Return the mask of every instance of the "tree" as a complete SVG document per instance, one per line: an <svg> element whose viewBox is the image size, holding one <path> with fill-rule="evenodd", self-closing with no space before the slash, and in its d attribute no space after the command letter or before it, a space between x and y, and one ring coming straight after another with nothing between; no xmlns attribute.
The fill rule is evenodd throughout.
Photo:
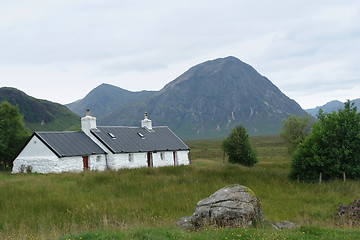
<svg viewBox="0 0 360 240"><path fill-rule="evenodd" d="M23 116L20 114L17 106L13 106L9 103L5 101L0 104L0 159L3 163L4 171L7 165L12 167L12 163L14 159L18 153L28 137L29 133L27 129L25 129L23 122Z"/></svg>
<svg viewBox="0 0 360 240"><path fill-rule="evenodd" d="M289 118L283 120L283 126L280 133L281 138L283 139L287 147L288 152L291 156L299 144L303 142L310 132L311 128L311 119L310 115L309 115L304 112L302 116L292 115L290 113Z"/></svg>
<svg viewBox="0 0 360 240"><path fill-rule="evenodd" d="M293 179L298 179L306 181L316 181L321 173L324 180L342 177L345 173L347 178L360 178L360 115L357 111L356 107L349 101L345 103L344 109L340 109L336 112L328 113L319 112L318 120L313 126L312 132L298 148L295 152L292 160L290 176Z"/></svg>
<svg viewBox="0 0 360 240"><path fill-rule="evenodd" d="M226 139L222 142L222 148L228 155L229 162L234 163L238 163L242 165L251 167L258 162L255 154L251 147L248 136L246 132L245 128L238 124L232 131Z"/></svg>

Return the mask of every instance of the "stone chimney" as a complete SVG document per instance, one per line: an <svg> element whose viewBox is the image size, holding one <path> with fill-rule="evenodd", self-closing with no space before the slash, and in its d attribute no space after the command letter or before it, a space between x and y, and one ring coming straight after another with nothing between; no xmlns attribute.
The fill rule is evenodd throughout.
<svg viewBox="0 0 360 240"><path fill-rule="evenodd" d="M90 112L89 108L86 112L86 116L82 118L81 119L81 125L82 131L83 131L88 135L90 136L90 130L92 129L96 129L96 118L90 116Z"/></svg>
<svg viewBox="0 0 360 240"><path fill-rule="evenodd" d="M145 112L144 117L144 118L141 122L141 126L142 128L146 127L147 129L152 130L152 122L149 118L148 120L148 116L147 112Z"/></svg>

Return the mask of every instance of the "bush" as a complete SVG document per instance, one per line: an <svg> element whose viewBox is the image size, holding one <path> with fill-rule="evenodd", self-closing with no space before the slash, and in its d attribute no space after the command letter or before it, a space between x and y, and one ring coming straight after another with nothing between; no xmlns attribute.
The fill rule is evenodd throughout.
<svg viewBox="0 0 360 240"><path fill-rule="evenodd" d="M247 136L245 128L238 124L232 131L226 139L222 142L222 148L228 156L229 162L233 163L237 163L242 165L251 167L258 162L255 154L250 144L248 134Z"/></svg>
<svg viewBox="0 0 360 240"><path fill-rule="evenodd" d="M25 129L23 121L23 116L19 112L18 106L14 106L9 103L5 101L0 104L0 161L3 161L3 165L4 171L8 165L8 167L12 168L12 164L14 159L19 152L26 141L29 135L28 129Z"/></svg>
<svg viewBox="0 0 360 240"><path fill-rule="evenodd" d="M33 167L30 165L29 164L26 168L26 173L32 173Z"/></svg>
<svg viewBox="0 0 360 240"><path fill-rule="evenodd" d="M290 178L308 181L316 181L321 173L324 180L328 179L341 178L345 172L347 178L360 178L360 115L357 111L356 107L348 101L345 105L343 109L338 110L338 112L327 113L319 112L318 120L313 126L312 132L298 148L294 153L291 167Z"/></svg>
<svg viewBox="0 0 360 240"><path fill-rule="evenodd" d="M310 115L308 115L304 111L303 116L291 115L287 119L283 120L283 126L281 130L280 135L287 147L288 152L291 156L301 142L302 143L306 138L310 132L311 128L311 119Z"/></svg>

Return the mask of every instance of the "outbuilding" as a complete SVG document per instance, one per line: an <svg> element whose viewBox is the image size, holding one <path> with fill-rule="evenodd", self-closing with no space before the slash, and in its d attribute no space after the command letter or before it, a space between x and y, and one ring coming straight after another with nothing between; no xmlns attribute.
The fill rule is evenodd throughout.
<svg viewBox="0 0 360 240"><path fill-rule="evenodd" d="M124 168L155 167L183 165L190 164L189 154L190 148L166 126L152 127L152 121L148 118L146 112L140 127L111 126L101 126L97 127L95 117L90 116L90 111L87 111L86 116L81 119L82 131L74 132L35 132L13 162L13 166L12 173L26 172L29 171L41 173L79 172L86 169L98 171L102 171L106 169L117 170Z"/></svg>

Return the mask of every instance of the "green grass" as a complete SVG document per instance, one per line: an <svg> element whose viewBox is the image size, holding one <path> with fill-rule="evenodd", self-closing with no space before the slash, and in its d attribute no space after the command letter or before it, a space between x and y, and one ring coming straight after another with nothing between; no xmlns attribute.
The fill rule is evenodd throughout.
<svg viewBox="0 0 360 240"><path fill-rule="evenodd" d="M144 228L137 228L128 230L116 231L106 231L92 232L76 235L70 235L59 239L62 240L80 240L85 239L89 240L94 239L110 240L115 239L122 239L126 240L131 239L139 239L143 240L148 239L183 239L185 240L190 239L194 240L207 239L215 239L213 240L221 239L248 240L252 239L257 240L265 240L296 239L300 240L313 239L334 240L359 239L359 231L342 230L325 228L303 227L293 230L285 230L279 231L271 229L254 229L250 228L246 229L205 229L198 232L188 232L172 227L166 228L158 228L154 229Z"/></svg>
<svg viewBox="0 0 360 240"><path fill-rule="evenodd" d="M252 168L223 163L223 156L220 146L222 140L211 140L191 141L186 143L191 147L192 165L176 167L130 169L118 171L71 173L42 175L36 174L11 175L7 173L0 173L0 239L54 239L63 237L62 239L122 239L147 239L172 238L176 236L181 239L232 239L229 234L242 235L242 239L250 239L250 235L266 239L315 239L315 236L323 236L323 239L338 239L329 237L344 234L351 237L360 234L357 230L359 226L344 225L336 220L333 216L339 204L348 204L359 197L360 185L357 181L333 181L320 184L296 182L291 181L287 178L290 160L278 136L251 137L252 144L259 158L259 163ZM190 233L172 227L177 219L183 216L191 215L198 201L208 196L220 188L233 183L242 184L252 189L261 201L264 214L267 220L274 221L289 220L304 228L281 232L269 229L205 230L195 233ZM276 237L280 233L286 235ZM102 237L96 238L94 234Z"/></svg>

